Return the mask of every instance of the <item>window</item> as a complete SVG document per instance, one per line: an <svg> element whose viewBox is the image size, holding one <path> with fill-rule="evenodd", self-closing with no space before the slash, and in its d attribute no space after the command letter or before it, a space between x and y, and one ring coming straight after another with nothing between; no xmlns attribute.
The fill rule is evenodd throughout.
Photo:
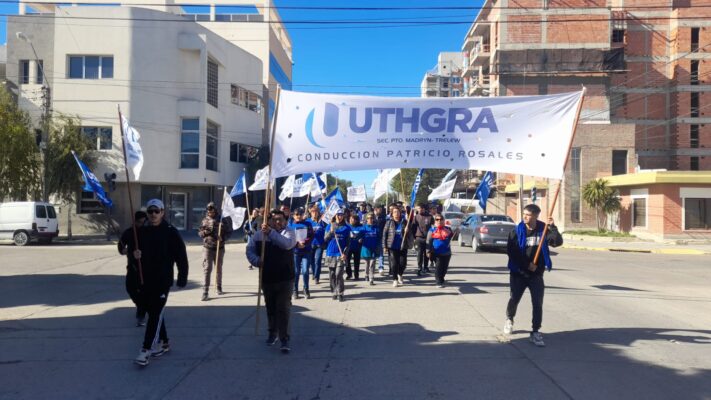
<svg viewBox="0 0 711 400"><path fill-rule="evenodd" d="M230 161L233 162L238 162L239 148L239 144L234 142L230 142Z"/></svg>
<svg viewBox="0 0 711 400"><path fill-rule="evenodd" d="M93 192L87 192L81 191L79 197L80 201L79 202L77 213L82 214L96 213L100 213L104 211L102 204L96 199Z"/></svg>
<svg viewBox="0 0 711 400"><path fill-rule="evenodd" d="M711 198L684 198L684 213L685 217L684 221L684 229L700 229L707 230L711 229Z"/></svg>
<svg viewBox="0 0 711 400"><path fill-rule="evenodd" d="M699 48L699 40L700 28L696 27L697 28L691 28L691 46L690 50L693 51L697 51Z"/></svg>
<svg viewBox="0 0 711 400"><path fill-rule="evenodd" d="M19 63L19 68L18 79L20 84L28 84L29 82L29 73L30 69L29 60L20 60Z"/></svg>
<svg viewBox="0 0 711 400"><path fill-rule="evenodd" d="M43 84L43 60L37 60L36 63L36 84Z"/></svg>
<svg viewBox="0 0 711 400"><path fill-rule="evenodd" d="M613 29L612 33L612 37L611 40L613 44L623 44L625 39L625 30L623 29Z"/></svg>
<svg viewBox="0 0 711 400"><path fill-rule="evenodd" d="M691 60L690 69L690 84L693 85L698 85L699 83L699 60Z"/></svg>
<svg viewBox="0 0 711 400"><path fill-rule="evenodd" d="M207 71L207 102L211 105L216 108L218 107L218 67L217 63L212 60L208 60Z"/></svg>
<svg viewBox="0 0 711 400"><path fill-rule="evenodd" d="M699 117L699 92L691 92L690 94L691 98L690 103L690 117L697 118Z"/></svg>
<svg viewBox="0 0 711 400"><path fill-rule="evenodd" d="M261 97L257 95L257 94L240 87L237 85L231 84L231 102L236 105L243 107L255 112L260 113L262 108Z"/></svg>
<svg viewBox="0 0 711 400"><path fill-rule="evenodd" d="M113 78L113 56L102 56L89 55L85 56L69 56L69 78L74 79L100 79Z"/></svg>
<svg viewBox="0 0 711 400"><path fill-rule="evenodd" d="M81 129L82 135L86 137L90 141L92 149L101 150L112 150L112 127L82 127Z"/></svg>
<svg viewBox="0 0 711 400"><path fill-rule="evenodd" d="M581 222L581 148L577 147L573 147L571 150L570 165L571 176L570 209L570 214L571 222Z"/></svg>
<svg viewBox="0 0 711 400"><path fill-rule="evenodd" d="M199 144L200 140L199 135L199 118L187 118L181 120L181 153L180 168L191 169L199 168Z"/></svg>
<svg viewBox="0 0 711 400"><path fill-rule="evenodd" d="M442 83L442 87L444 88L448 88L449 86L449 81L448 79L444 79Z"/></svg>
<svg viewBox="0 0 711 400"><path fill-rule="evenodd" d="M647 227L646 216L646 211L647 198L632 198L632 219L633 217L632 226L635 227Z"/></svg>
<svg viewBox="0 0 711 400"><path fill-rule="evenodd" d="M460 91L458 90L453 90L452 95L452 97L460 97Z"/></svg>
<svg viewBox="0 0 711 400"><path fill-rule="evenodd" d="M230 161L232 162L247 163L253 153L255 149L255 147L233 142L230 142Z"/></svg>
<svg viewBox="0 0 711 400"><path fill-rule="evenodd" d="M451 83L454 84L459 84L461 80L461 78L459 77L451 77Z"/></svg>
<svg viewBox="0 0 711 400"><path fill-rule="evenodd" d="M699 169L699 157L697 156L694 156L690 157L690 170L694 171L698 171Z"/></svg>
<svg viewBox="0 0 711 400"><path fill-rule="evenodd" d="M36 214L35 212L36 218L41 218L46 219L47 217L47 213L46 209L44 205L36 205L35 208Z"/></svg>
<svg viewBox="0 0 711 400"><path fill-rule="evenodd" d="M627 173L627 150L612 150L612 175L619 175Z"/></svg>
<svg viewBox="0 0 711 400"><path fill-rule="evenodd" d="M218 136L219 126L210 121L207 122L206 149L206 167L208 170L217 171L218 169Z"/></svg>
<svg viewBox="0 0 711 400"><path fill-rule="evenodd" d="M690 147L693 148L699 148L699 125L693 124L695 125L690 125Z"/></svg>

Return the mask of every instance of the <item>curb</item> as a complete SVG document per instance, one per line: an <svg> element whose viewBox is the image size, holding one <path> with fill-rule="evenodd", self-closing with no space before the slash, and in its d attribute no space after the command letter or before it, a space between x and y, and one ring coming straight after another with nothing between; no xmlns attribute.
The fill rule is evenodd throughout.
<svg viewBox="0 0 711 400"><path fill-rule="evenodd" d="M662 254L673 255L709 255L711 253L696 249L641 249L617 248L595 247L568 245L563 245L561 248L577 250L598 251L623 252L632 253Z"/></svg>

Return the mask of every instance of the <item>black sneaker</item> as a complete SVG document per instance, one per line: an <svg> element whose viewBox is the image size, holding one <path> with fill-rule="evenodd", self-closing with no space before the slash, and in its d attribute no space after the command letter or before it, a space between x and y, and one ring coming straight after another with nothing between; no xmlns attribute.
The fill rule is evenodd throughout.
<svg viewBox="0 0 711 400"><path fill-rule="evenodd" d="M218 286L217 290L217 294L220 295L224 295L225 293L220 286L219 288Z"/></svg>
<svg viewBox="0 0 711 400"><path fill-rule="evenodd" d="M422 271L418 270L417 272L417 276L419 277L422 276L423 272L422 274Z"/></svg>
<svg viewBox="0 0 711 400"><path fill-rule="evenodd" d="M332 294L332 299L335 300L339 297L335 294L333 296Z"/></svg>
<svg viewBox="0 0 711 400"><path fill-rule="evenodd" d="M427 273L431 273L431 269L430 271L429 267L424 267L424 272Z"/></svg>
<svg viewBox="0 0 711 400"><path fill-rule="evenodd" d="M339 295L338 297L338 301L341 302L345 301L344 300L344 296L343 295Z"/></svg>
<svg viewBox="0 0 711 400"><path fill-rule="evenodd" d="M276 343L278 339L277 339L276 335L272 334L270 334L267 339L266 342L267 346L272 346Z"/></svg>
<svg viewBox="0 0 711 400"><path fill-rule="evenodd" d="M291 350L288 343L288 340L284 339L285 340L281 340L281 342L280 351L285 354L288 354L290 351Z"/></svg>
<svg viewBox="0 0 711 400"><path fill-rule="evenodd" d="M137 317L136 320L136 327L141 327L146 325L145 316L141 317Z"/></svg>
<svg viewBox="0 0 711 400"><path fill-rule="evenodd" d="M201 301L208 301L209 297L207 292L204 292L202 296Z"/></svg>
<svg viewBox="0 0 711 400"><path fill-rule="evenodd" d="M305 296L306 299L311 299L310 291L307 289L304 290Z"/></svg>

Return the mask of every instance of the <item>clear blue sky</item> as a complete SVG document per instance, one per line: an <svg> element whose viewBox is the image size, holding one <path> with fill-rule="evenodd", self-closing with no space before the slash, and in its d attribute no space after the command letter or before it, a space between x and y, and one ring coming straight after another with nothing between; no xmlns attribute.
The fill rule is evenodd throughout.
<svg viewBox="0 0 711 400"><path fill-rule="evenodd" d="M295 90L389 96L418 97L420 93L419 86L424 73L435 66L438 53L442 51L459 51L469 24L435 25L396 27L353 26L345 23L327 27L299 24L286 24L294 46L294 58L293 81ZM478 10L405 10L371 11L300 10L280 9L283 21L324 20L369 20L376 19L406 21L473 21ZM481 6L482 0L448 0L444 1L408 0L277 0L277 6L340 7L429 7L433 6L476 7ZM338 177L351 180L355 183L365 183L370 192L370 183L376 175L375 171L337 172ZM0 14L17 13L17 4L0 3ZM0 44L6 41L5 17L0 19ZM390 86L376 88L343 86ZM301 85L326 85L321 87L297 86Z"/></svg>

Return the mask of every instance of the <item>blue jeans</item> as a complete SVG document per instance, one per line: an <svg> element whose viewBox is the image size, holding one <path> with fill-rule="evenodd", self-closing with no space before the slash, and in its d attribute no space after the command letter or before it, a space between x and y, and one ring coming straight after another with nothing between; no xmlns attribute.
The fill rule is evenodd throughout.
<svg viewBox="0 0 711 400"><path fill-rule="evenodd" d="M309 283L308 279L309 275L309 253L305 254L294 254L294 262L295 272L294 287L295 293L298 293L299 275L303 276L303 285L305 290L309 290Z"/></svg>
<svg viewBox="0 0 711 400"><path fill-rule="evenodd" d="M316 247L312 249L311 256L309 260L310 268L312 275L315 279L320 279L321 272L323 259L323 255L324 249L321 247Z"/></svg>

